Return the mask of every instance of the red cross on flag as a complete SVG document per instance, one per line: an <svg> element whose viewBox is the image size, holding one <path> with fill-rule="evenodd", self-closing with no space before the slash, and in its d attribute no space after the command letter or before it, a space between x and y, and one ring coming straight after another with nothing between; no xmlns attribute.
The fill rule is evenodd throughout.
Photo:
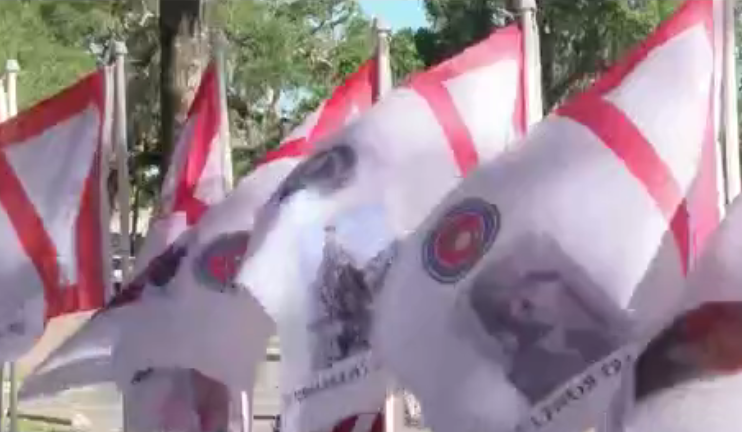
<svg viewBox="0 0 742 432"><path fill-rule="evenodd" d="M152 221L144 243L138 253L134 272L135 278L108 303L107 307L98 313L51 353L24 381L19 397L29 398L43 394L50 394L72 387L92 384L114 379L111 367L111 350L118 337L121 322L127 318L127 309L142 293L145 285L139 282L158 269L166 269L171 263L168 259L171 255L170 246L196 223L211 205L222 200L228 192L232 166L227 166L225 155L228 145L220 129L227 120L223 112L219 90L218 75L214 64L210 63L204 72L186 121L175 147L162 189L157 213Z"/></svg>
<svg viewBox="0 0 742 432"><path fill-rule="evenodd" d="M60 315L99 308L104 304L110 288L110 278L107 191L103 174L107 162L110 119L110 106L107 89L107 72L99 69L70 87L0 125L0 234L2 238L0 274L0 359L11 360L25 352L42 333L46 322Z"/></svg>
<svg viewBox="0 0 742 432"><path fill-rule="evenodd" d="M374 295L379 291L394 253L394 241L418 225L439 200L478 164L497 156L524 132L522 34L516 25L498 31L453 58L415 76L404 85L394 89L356 121L322 143L283 180L258 215L248 253L236 280L250 289L277 323L282 356L281 369L282 430L289 432L329 430L344 432L382 426L379 418L358 415L378 413L383 406L389 384L369 342L370 319Z"/></svg>
<svg viewBox="0 0 742 432"><path fill-rule="evenodd" d="M437 431L505 430L563 432L589 429L601 421L624 368L630 366L624 346L638 330L646 329L666 315L677 300L703 230L713 229L718 220L714 165L720 55L716 52L720 33L713 0L688 0L659 28L586 91L571 100L537 126L513 152L480 168L464 180L405 242L377 303L373 343L384 365L420 399L427 425ZM693 192L696 187L709 193L705 207Z"/></svg>
<svg viewBox="0 0 742 432"><path fill-rule="evenodd" d="M140 281L149 279L148 274L176 272L184 250L183 244L167 249L201 217L202 210L221 200L228 168L222 165L219 155L223 154L226 143L215 134L218 130L218 122L224 121L219 110L217 75L212 65L205 72L175 152L163 187L160 210L138 255L134 274L143 275ZM98 314L53 352L24 380L19 396L23 399L54 394L65 389L113 380L111 352L120 339L122 323L131 321L130 314L146 287L136 279ZM294 134L284 142L289 150L284 150L284 146L266 156L265 161L240 183L236 198L242 218L238 229L250 229L253 214L314 142L351 121L355 114L371 105L374 60L370 60L348 78L318 110ZM222 255L217 254L208 263L222 281L234 265ZM133 359L123 364L129 375L152 364ZM143 318L142 324L152 326L140 335L154 334L162 317L155 312L151 322ZM160 365L169 366L166 354L173 353L163 339L153 339L159 341L157 352L161 348L167 351ZM294 137L311 135L312 139L296 147ZM188 334L177 333L169 339L175 345ZM227 231L237 229L237 225L226 223L218 229ZM198 347L192 336L182 342ZM151 343L152 338L134 343ZM196 333L209 339L209 333ZM321 134L317 124L323 124ZM192 319L176 314L177 318Z"/></svg>

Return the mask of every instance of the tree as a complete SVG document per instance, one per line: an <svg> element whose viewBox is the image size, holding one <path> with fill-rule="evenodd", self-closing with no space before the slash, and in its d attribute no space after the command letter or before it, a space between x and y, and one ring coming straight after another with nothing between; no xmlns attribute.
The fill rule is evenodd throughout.
<svg viewBox="0 0 742 432"><path fill-rule="evenodd" d="M205 66L207 53L205 33L202 24L203 0L159 0L160 60L160 102L161 118L160 151L164 156L159 170L163 176L170 157L177 133L185 120L186 115L199 81L199 77Z"/></svg>
<svg viewBox="0 0 742 432"><path fill-rule="evenodd" d="M678 2L670 0L550 0L539 2L538 19L541 44L542 78L544 93L544 107L548 110L569 95L592 81L596 75L607 68L628 48L643 39L657 24L674 10ZM510 23L517 17L512 2L505 0L473 0L464 2L456 0L425 0L426 11L432 24L431 28L418 31L415 36L417 48L427 65L435 64L474 43L485 38L494 29Z"/></svg>

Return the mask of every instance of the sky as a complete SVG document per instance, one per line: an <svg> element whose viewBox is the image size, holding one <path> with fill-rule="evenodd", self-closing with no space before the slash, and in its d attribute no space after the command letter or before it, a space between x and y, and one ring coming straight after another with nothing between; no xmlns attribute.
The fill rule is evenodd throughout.
<svg viewBox="0 0 742 432"><path fill-rule="evenodd" d="M427 25L422 0L360 0L361 7L367 15L377 17L390 26L392 30L396 30L407 27L417 28L422 27Z"/></svg>

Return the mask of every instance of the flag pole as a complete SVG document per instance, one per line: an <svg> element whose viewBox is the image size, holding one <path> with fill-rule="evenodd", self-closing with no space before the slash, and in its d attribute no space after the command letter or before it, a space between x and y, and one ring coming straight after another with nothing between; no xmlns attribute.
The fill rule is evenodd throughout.
<svg viewBox="0 0 742 432"><path fill-rule="evenodd" d="M220 136L222 144L225 181L225 190L231 190L234 186L234 177L232 159L231 137L229 126L227 95L227 81L225 52L227 43L226 38L223 32L215 29L211 34L213 54L216 70L218 85L220 109L221 113L220 120ZM242 390L239 394L240 415L242 432L251 432L252 428L252 397L251 392Z"/></svg>
<svg viewBox="0 0 742 432"><path fill-rule="evenodd" d="M376 67L376 78L374 100L376 102L384 97L393 88L393 81L391 67L389 37L390 33L390 28L386 23L376 17L373 22L376 43L375 45Z"/></svg>
<svg viewBox="0 0 742 432"><path fill-rule="evenodd" d="M113 45L113 53L115 57L115 70L114 81L115 91L114 114L114 150L117 163L117 174L118 192L117 197L119 212L119 226L121 262L122 286L128 280L131 269L130 263L132 251L130 241L130 190L128 164L127 116L126 109L126 86L125 65L127 50L125 43L120 41L115 41Z"/></svg>
<svg viewBox="0 0 742 432"><path fill-rule="evenodd" d="M727 204L731 203L740 192L741 185L739 145L737 107L737 80L735 62L735 22L734 11L735 1L723 1L724 5L723 67L722 104L724 135L724 148L726 171L726 190Z"/></svg>
<svg viewBox="0 0 742 432"><path fill-rule="evenodd" d="M528 129L539 122L543 116L540 51L539 44L538 25L535 19L537 8L536 0L518 0L516 3L520 18L520 25L523 36L523 48L526 107L526 122Z"/></svg>
<svg viewBox="0 0 742 432"><path fill-rule="evenodd" d="M20 67L16 59L9 59L6 61L7 91L7 99L8 105L7 110L8 118L14 117L17 113L17 77ZM9 432L17 432L17 374L15 362L9 362L9 378L10 382L9 401L9 411L10 415L9 422Z"/></svg>
<svg viewBox="0 0 742 432"><path fill-rule="evenodd" d="M375 94L373 95L374 103L378 102L392 90L393 85L393 81L391 69L390 50L389 42L390 28L385 22L378 18L374 18L373 25L375 40L376 73L375 74L376 82L374 83ZM384 409L384 416L385 432L395 432L399 415L398 404L398 397L395 384L390 382L387 392Z"/></svg>
<svg viewBox="0 0 742 432"><path fill-rule="evenodd" d="M4 79L0 79L0 123L4 122L8 117L8 102L5 87ZM0 363L0 432L4 431L3 427L5 412L3 407L4 396L5 374L4 375L5 368L5 363Z"/></svg>

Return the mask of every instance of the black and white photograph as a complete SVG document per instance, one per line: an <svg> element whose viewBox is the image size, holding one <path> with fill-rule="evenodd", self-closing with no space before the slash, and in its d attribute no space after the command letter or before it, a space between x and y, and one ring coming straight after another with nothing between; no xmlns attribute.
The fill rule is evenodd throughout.
<svg viewBox="0 0 742 432"><path fill-rule="evenodd" d="M331 240L325 243L324 254L317 280L312 287L317 297L317 303L319 307L318 318L310 324L310 328L315 337L316 344L313 348L313 359L312 364L314 369L327 369L337 362L366 351L370 348L370 334L371 330L374 298L381 287L393 258L394 244L382 251L363 266L359 266L348 252L335 242Z"/></svg>
<svg viewBox="0 0 742 432"><path fill-rule="evenodd" d="M540 268L520 268L516 256L490 264L476 276L472 285L462 292L457 307L463 318L461 330L483 357L503 367L507 377L531 404L536 404L571 378L620 347L621 333L606 313L606 305L597 306L598 296L586 296L586 287L579 286L585 276L577 277L573 266L547 264ZM539 254L547 250L558 251L553 245L533 248L538 252L529 254L530 265L539 263Z"/></svg>

